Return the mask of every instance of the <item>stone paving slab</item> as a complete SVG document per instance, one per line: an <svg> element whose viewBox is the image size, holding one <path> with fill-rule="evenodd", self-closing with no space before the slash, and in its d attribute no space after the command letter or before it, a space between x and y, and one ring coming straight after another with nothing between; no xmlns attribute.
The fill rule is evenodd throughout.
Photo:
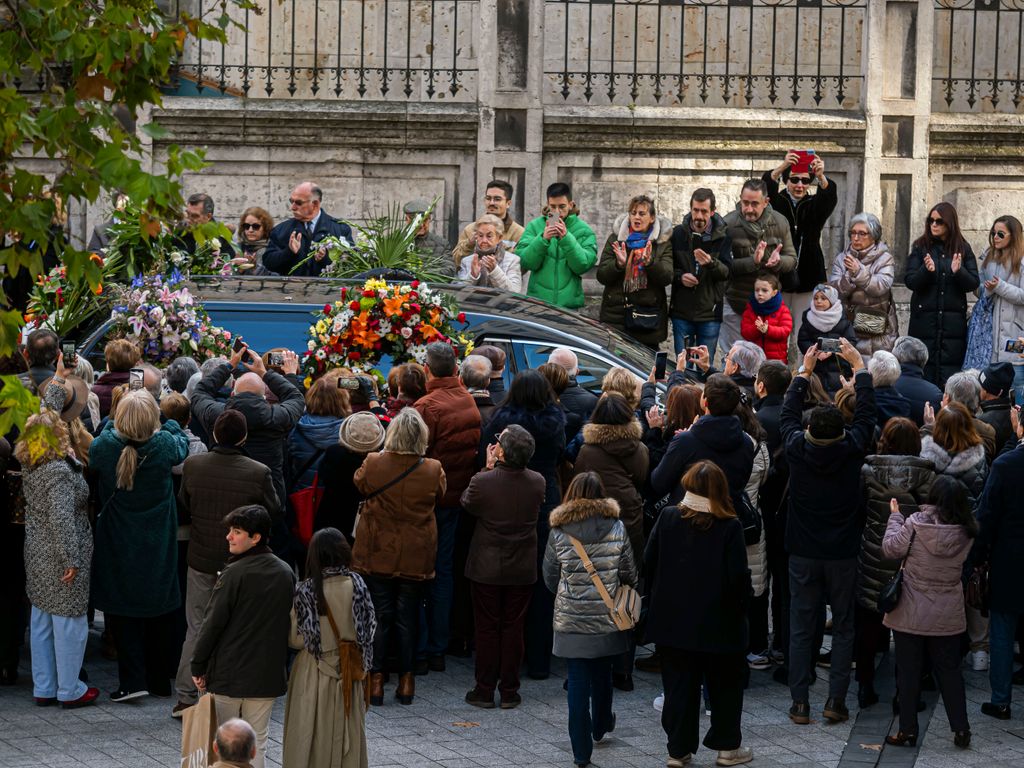
<svg viewBox="0 0 1024 768"><path fill-rule="evenodd" d="M484 768L490 766L530 766L534 768L572 768L572 758L567 731L563 664L556 659L549 681L523 680L523 704L515 710L481 710L464 703L463 696L472 685L472 660L448 659L448 671L417 678L417 696L412 706L401 706L393 699L394 683L386 687L385 706L371 709L366 719L371 767L378 768ZM981 716L980 703L988 699L987 674L965 671L974 741L969 751L956 750L940 701L919 749L900 754L892 748L846 750L847 739L883 729L892 712L885 698L860 723L828 724L819 715L827 693L826 674L811 689L813 724L801 727L790 724L788 690L772 681L769 672L753 672L744 704L744 744L755 749L754 765L764 768L867 768L871 766L921 766L927 768L1024 767L1024 727L1019 714L1006 723ZM33 706L27 649L23 656L19 685L0 689L0 768L36 767L65 768L172 768L179 765L180 723L169 716L174 699L147 698L123 704L110 703L108 692L116 688L116 664L100 659L94 631L86 661L92 682L104 691L97 705L76 711ZM594 768L660 768L666 764L665 737L651 700L661 691L658 675L635 673L636 690L630 693L615 692L616 732L594 747ZM283 697L274 706L267 766L280 768L284 707ZM715 754L702 748L691 763L699 768L714 765ZM701 725L703 734L710 722L704 715ZM885 757L879 764L870 757Z"/></svg>

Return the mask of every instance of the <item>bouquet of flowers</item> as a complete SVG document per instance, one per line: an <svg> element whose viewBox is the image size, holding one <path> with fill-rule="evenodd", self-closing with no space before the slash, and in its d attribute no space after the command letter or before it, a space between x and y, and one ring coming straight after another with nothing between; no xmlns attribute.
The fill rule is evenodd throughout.
<svg viewBox="0 0 1024 768"><path fill-rule="evenodd" d="M378 374L374 369L384 355L388 355L394 365L410 361L425 363L427 344L438 341L450 344L458 355L468 354L472 348L472 341L456 329L452 323L466 323L464 312L460 312L452 298L418 281L391 285L380 279L369 279L361 288L342 287L340 300L325 305L310 329L310 337L303 365L308 380L315 379L333 368L344 367L356 372Z"/></svg>
<svg viewBox="0 0 1024 768"><path fill-rule="evenodd" d="M203 308L197 304L188 289L182 285L183 276L176 270L166 278L159 274L135 277L129 286L119 286L117 299L111 314L112 325L109 338L126 338L138 345L145 359L157 365L167 364L177 356L188 356L207 358L217 355L231 356L231 332L214 326Z"/></svg>
<svg viewBox="0 0 1024 768"><path fill-rule="evenodd" d="M116 255L106 260L98 254L94 253L88 258L101 269L100 281L95 288L91 288L83 273L70 279L63 264L54 268L47 274L38 276L29 299L25 319L27 326L49 328L62 337L70 335L74 330L88 321L102 310L104 286L117 270L120 262Z"/></svg>

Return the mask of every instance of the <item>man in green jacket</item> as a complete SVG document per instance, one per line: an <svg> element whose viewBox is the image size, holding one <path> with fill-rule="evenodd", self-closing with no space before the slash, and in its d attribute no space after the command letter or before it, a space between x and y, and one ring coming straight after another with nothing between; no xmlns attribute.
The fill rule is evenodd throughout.
<svg viewBox="0 0 1024 768"><path fill-rule="evenodd" d="M585 304L581 277L597 263L596 236L591 228L580 219L569 185L558 181L547 188L547 203L542 216L532 220L525 230L515 250L520 259L522 271L530 273L527 295L567 308L579 308Z"/></svg>

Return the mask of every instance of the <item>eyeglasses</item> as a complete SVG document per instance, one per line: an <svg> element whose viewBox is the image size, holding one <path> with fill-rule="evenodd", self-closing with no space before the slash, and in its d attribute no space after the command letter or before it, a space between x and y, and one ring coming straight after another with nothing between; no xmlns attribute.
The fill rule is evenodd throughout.
<svg viewBox="0 0 1024 768"><path fill-rule="evenodd" d="M1004 231L996 231L994 230L989 233L992 238L1001 239L1008 237L1008 233Z"/></svg>
<svg viewBox="0 0 1024 768"><path fill-rule="evenodd" d="M505 201L506 198L503 196L486 196L483 198L485 202L495 202L499 203Z"/></svg>
<svg viewBox="0 0 1024 768"><path fill-rule="evenodd" d="M793 184L806 186L811 183L810 177L801 177L789 176L789 182Z"/></svg>
<svg viewBox="0 0 1024 768"><path fill-rule="evenodd" d="M946 222L941 218L937 218L929 217L928 221L930 225L941 226L945 226Z"/></svg>
<svg viewBox="0 0 1024 768"><path fill-rule="evenodd" d="M311 202L311 199L302 200L296 199L290 199L289 202L291 206L301 206Z"/></svg>
<svg viewBox="0 0 1024 768"><path fill-rule="evenodd" d="M241 227L245 230L258 230L262 228L262 223L243 223Z"/></svg>
<svg viewBox="0 0 1024 768"><path fill-rule="evenodd" d="M848 234L851 239L858 238L865 238L870 236L870 232L863 231L851 230Z"/></svg>

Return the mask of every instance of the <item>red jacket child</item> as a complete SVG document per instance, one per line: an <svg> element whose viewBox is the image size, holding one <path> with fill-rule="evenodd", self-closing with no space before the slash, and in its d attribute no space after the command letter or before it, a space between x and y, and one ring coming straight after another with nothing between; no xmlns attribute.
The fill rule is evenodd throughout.
<svg viewBox="0 0 1024 768"><path fill-rule="evenodd" d="M753 294L742 316L741 331L742 338L763 347L767 359L788 362L788 339L793 327L792 316L787 306L783 303L778 280L774 275L769 273L758 277L755 281Z"/></svg>

